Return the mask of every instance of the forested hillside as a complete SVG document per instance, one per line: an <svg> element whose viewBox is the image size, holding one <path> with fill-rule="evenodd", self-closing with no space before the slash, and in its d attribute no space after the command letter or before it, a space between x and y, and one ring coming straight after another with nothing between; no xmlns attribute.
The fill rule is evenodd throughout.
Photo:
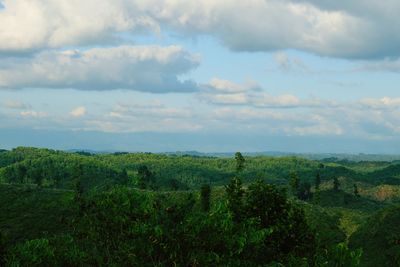
<svg viewBox="0 0 400 267"><path fill-rule="evenodd" d="M396 162L359 162L331 160L327 159L320 161L294 157L277 157L267 156L243 157L239 152L231 158L138 153L93 154L85 152L68 152L22 147L8 151L0 150L0 224L2 264L9 266L100 266L104 265L127 266L344 266L400 266L398 218L400 199L400 164ZM371 255L377 249L390 251L376 258Z"/></svg>

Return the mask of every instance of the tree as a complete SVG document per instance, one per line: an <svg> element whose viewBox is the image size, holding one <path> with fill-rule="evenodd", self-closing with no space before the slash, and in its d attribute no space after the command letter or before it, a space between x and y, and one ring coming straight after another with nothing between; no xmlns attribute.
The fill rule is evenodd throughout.
<svg viewBox="0 0 400 267"><path fill-rule="evenodd" d="M0 266L4 266L4 261L6 254L6 244L5 239L2 233L0 231Z"/></svg>
<svg viewBox="0 0 400 267"><path fill-rule="evenodd" d="M168 182L169 186L173 191L177 191L179 188L179 182L178 180L173 178L174 179L169 179Z"/></svg>
<svg viewBox="0 0 400 267"><path fill-rule="evenodd" d="M321 194L319 189L318 189L314 192L313 197L313 203L316 204L320 204L321 198Z"/></svg>
<svg viewBox="0 0 400 267"><path fill-rule="evenodd" d="M321 182L321 179L319 171L318 171L315 178L315 189L318 190L319 190Z"/></svg>
<svg viewBox="0 0 400 267"><path fill-rule="evenodd" d="M82 184L81 179L77 179L75 182L75 200L79 201L78 202L82 199L83 193L83 188Z"/></svg>
<svg viewBox="0 0 400 267"><path fill-rule="evenodd" d="M334 191L339 191L340 187L340 183L337 177L334 177L333 184L334 188L333 186Z"/></svg>
<svg viewBox="0 0 400 267"><path fill-rule="evenodd" d="M239 221L242 215L242 210L243 202L242 204L243 199L244 191L242 187L242 183L240 178L238 177L233 177L230 182L225 188L226 190L227 200L227 204L228 208L232 214L234 219L234 220Z"/></svg>
<svg viewBox="0 0 400 267"><path fill-rule="evenodd" d="M211 188L209 184L203 184L201 188L201 202L202 210L206 212L209 211L210 207L210 200L211 192Z"/></svg>
<svg viewBox="0 0 400 267"><path fill-rule="evenodd" d="M354 189L354 194L357 198L358 197L360 196L358 190L358 188L356 184L353 185Z"/></svg>
<svg viewBox="0 0 400 267"><path fill-rule="evenodd" d="M297 194L299 187L299 178L296 172L291 172L290 175L290 183L291 189L293 194Z"/></svg>
<svg viewBox="0 0 400 267"><path fill-rule="evenodd" d="M75 201L81 204L82 200L82 197L84 192L84 188L81 181L82 180L83 168L82 164L78 164L74 166L73 173L74 180L75 184L75 189L74 187L75 193Z"/></svg>
<svg viewBox="0 0 400 267"><path fill-rule="evenodd" d="M129 177L126 169L123 169L119 174L119 182L123 185L128 185L129 181Z"/></svg>
<svg viewBox="0 0 400 267"><path fill-rule="evenodd" d="M304 183L301 183L298 189L297 193L297 197L302 200L306 200L310 199L312 195L311 192L311 184L307 182L302 182Z"/></svg>
<svg viewBox="0 0 400 267"><path fill-rule="evenodd" d="M138 169L138 176L139 178L138 185L140 189L144 189L146 188L148 184L151 180L153 174L152 173L148 168L146 165L141 165Z"/></svg>
<svg viewBox="0 0 400 267"><path fill-rule="evenodd" d="M24 165L20 164L18 165L17 166L17 175L20 180L20 183L24 183L25 178L26 178L27 173L27 169Z"/></svg>
<svg viewBox="0 0 400 267"><path fill-rule="evenodd" d="M346 243L339 243L328 249L321 249L316 253L314 261L315 266L337 267L340 266L352 267L356 267L360 266L361 257L363 253L361 248L354 250L354 251L349 249Z"/></svg>
<svg viewBox="0 0 400 267"><path fill-rule="evenodd" d="M242 172L245 166L244 167L245 161L245 160L241 153L240 152L236 152L235 154L236 166L236 172L238 173Z"/></svg>
<svg viewBox="0 0 400 267"><path fill-rule="evenodd" d="M74 181L75 179L75 183L76 183L81 180L81 179L83 175L83 165L80 163L76 164L73 168L73 172L72 174Z"/></svg>
<svg viewBox="0 0 400 267"><path fill-rule="evenodd" d="M264 182L260 180L249 185L245 195L243 212L245 216L243 221L254 219L259 223L259 227L265 231L271 231L264 238L263 242L264 246L256 247L252 248L249 252L254 259L258 260L260 265L275 260L287 259L289 254L302 257L306 257L313 254L315 242L314 235L308 225L303 209L288 201L285 190Z"/></svg>
<svg viewBox="0 0 400 267"><path fill-rule="evenodd" d="M39 166L35 168L32 168L30 171L30 175L34 183L37 184L38 187L41 187L42 185L43 178L42 174L43 174L41 169Z"/></svg>
<svg viewBox="0 0 400 267"><path fill-rule="evenodd" d="M259 180L249 185L245 200L245 206L246 216L252 218L256 217L260 218L261 224L264 228L268 228L270 226L278 223L283 216L288 216L288 204L285 191L274 186L275 185L266 184L263 180Z"/></svg>

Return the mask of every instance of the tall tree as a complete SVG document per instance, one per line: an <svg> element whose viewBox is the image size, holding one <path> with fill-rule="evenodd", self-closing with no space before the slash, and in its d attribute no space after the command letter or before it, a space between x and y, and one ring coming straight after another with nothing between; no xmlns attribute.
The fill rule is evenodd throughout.
<svg viewBox="0 0 400 267"><path fill-rule="evenodd" d="M271 230L270 234L266 235L264 241L265 247L255 247L251 248L250 253L251 257L258 258L260 265L270 261L279 257L285 258L284 253L291 251L305 255L312 255L314 248L314 235L308 225L303 210L289 202L287 199L285 190L261 181L258 181L249 185L244 198L244 212L246 219L255 217L260 224L261 228ZM297 264L292 266L299 266ZM299 246L302 246L301 250Z"/></svg>
<svg viewBox="0 0 400 267"><path fill-rule="evenodd" d="M2 233L0 231L0 266L4 266L5 262L6 250L6 244L5 239Z"/></svg>
<svg viewBox="0 0 400 267"><path fill-rule="evenodd" d="M357 184L355 184L353 185L354 191L354 195L357 197L361 196L359 194L359 193L358 189Z"/></svg>
<svg viewBox="0 0 400 267"><path fill-rule="evenodd" d="M139 179L138 184L139 188L144 189L145 189L150 181L151 181L152 173L148 168L146 165L141 165L138 169L138 175Z"/></svg>
<svg viewBox="0 0 400 267"><path fill-rule="evenodd" d="M337 177L335 175L333 182L333 187L334 191L339 191L340 187L340 183Z"/></svg>
<svg viewBox="0 0 400 267"><path fill-rule="evenodd" d="M292 171L290 174L290 185L292 192L292 193L296 195L299 189L299 178L296 172Z"/></svg>
<svg viewBox="0 0 400 267"><path fill-rule="evenodd" d="M78 179L77 181L76 179L75 188L75 198L76 200L80 200L82 198L84 191L84 189L80 179Z"/></svg>
<svg viewBox="0 0 400 267"><path fill-rule="evenodd" d="M241 153L240 152L236 152L235 154L236 166L236 172L239 173L243 171L245 166L245 160Z"/></svg>
<svg viewBox="0 0 400 267"><path fill-rule="evenodd" d="M226 189L227 201L228 208L231 212L235 221L240 221L241 218L243 214L242 215L243 201L244 190L242 187L242 183L240 178L238 177L233 177L230 182L225 188Z"/></svg>
<svg viewBox="0 0 400 267"><path fill-rule="evenodd" d="M209 211L210 207L211 188L212 187L208 184L203 184L201 188L201 202L202 210L206 212Z"/></svg>
<svg viewBox="0 0 400 267"><path fill-rule="evenodd" d="M168 181L170 188L174 191L178 190L179 188L179 181L177 179L173 178L171 179L168 180Z"/></svg>
<svg viewBox="0 0 400 267"><path fill-rule="evenodd" d="M31 169L30 172L31 179L32 179L35 184L37 184L38 187L40 187L42 186L43 178L43 172L40 166L36 166L36 167Z"/></svg>
<svg viewBox="0 0 400 267"><path fill-rule="evenodd" d="M79 163L78 163L74 166L73 170L73 174L72 174L75 181L75 182L80 181L83 175L83 164Z"/></svg>
<svg viewBox="0 0 400 267"><path fill-rule="evenodd" d="M129 181L129 177L126 169L124 169L119 173L119 177L118 178L120 179L118 179L121 184L124 185L128 185Z"/></svg>
<svg viewBox="0 0 400 267"><path fill-rule="evenodd" d="M17 175L20 181L20 183L24 183L25 181L25 179L27 175L27 169L25 165L21 164L17 165Z"/></svg>
<svg viewBox="0 0 400 267"><path fill-rule="evenodd" d="M319 189L318 189L314 192L313 197L313 203L316 204L320 204L321 198L321 194Z"/></svg>
<svg viewBox="0 0 400 267"><path fill-rule="evenodd" d="M297 193L298 198L302 200L306 200L310 199L312 195L311 192L311 184L308 182L302 182L299 187Z"/></svg>
<svg viewBox="0 0 400 267"><path fill-rule="evenodd" d="M318 171L315 178L315 189L318 190L319 190L321 182L320 172Z"/></svg>

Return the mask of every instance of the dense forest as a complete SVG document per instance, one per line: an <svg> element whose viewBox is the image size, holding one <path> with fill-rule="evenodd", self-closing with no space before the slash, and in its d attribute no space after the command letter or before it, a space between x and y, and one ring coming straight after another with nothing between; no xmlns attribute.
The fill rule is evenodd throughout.
<svg viewBox="0 0 400 267"><path fill-rule="evenodd" d="M69 152L32 148L21 147L11 150L0 150L0 265L9 266L369 266L400 266L400 161L355 161L347 159L327 158L317 160L291 156L244 156L239 152L231 157L224 157L181 154L123 153L95 154L82 151Z"/></svg>

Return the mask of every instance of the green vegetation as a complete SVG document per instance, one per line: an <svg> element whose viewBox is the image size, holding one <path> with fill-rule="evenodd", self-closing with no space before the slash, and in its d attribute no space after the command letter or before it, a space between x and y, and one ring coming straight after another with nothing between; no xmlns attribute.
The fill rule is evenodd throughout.
<svg viewBox="0 0 400 267"><path fill-rule="evenodd" d="M331 160L316 161L293 157L247 157L238 152L231 158L226 158L138 153L91 154L84 152L70 153L45 149L21 148L0 151L0 265L13 266L249 266L400 266L400 208L400 164L396 162L358 162Z"/></svg>
<svg viewBox="0 0 400 267"><path fill-rule="evenodd" d="M397 205L386 208L380 211L376 214L372 216L351 236L350 243L350 247L363 247L364 253L362 260L365 266L400 266L400 206Z"/></svg>
<svg viewBox="0 0 400 267"><path fill-rule="evenodd" d="M206 184L201 187L201 204L203 211L209 211L211 203L210 201L211 193L211 189L210 185Z"/></svg>
<svg viewBox="0 0 400 267"><path fill-rule="evenodd" d="M33 188L29 186L21 186L0 185L0 192L1 199L0 204L0 228L5 242L12 244L29 239L33 239L45 236L50 236L68 231L67 221L72 215L72 210L73 192L71 191Z"/></svg>

